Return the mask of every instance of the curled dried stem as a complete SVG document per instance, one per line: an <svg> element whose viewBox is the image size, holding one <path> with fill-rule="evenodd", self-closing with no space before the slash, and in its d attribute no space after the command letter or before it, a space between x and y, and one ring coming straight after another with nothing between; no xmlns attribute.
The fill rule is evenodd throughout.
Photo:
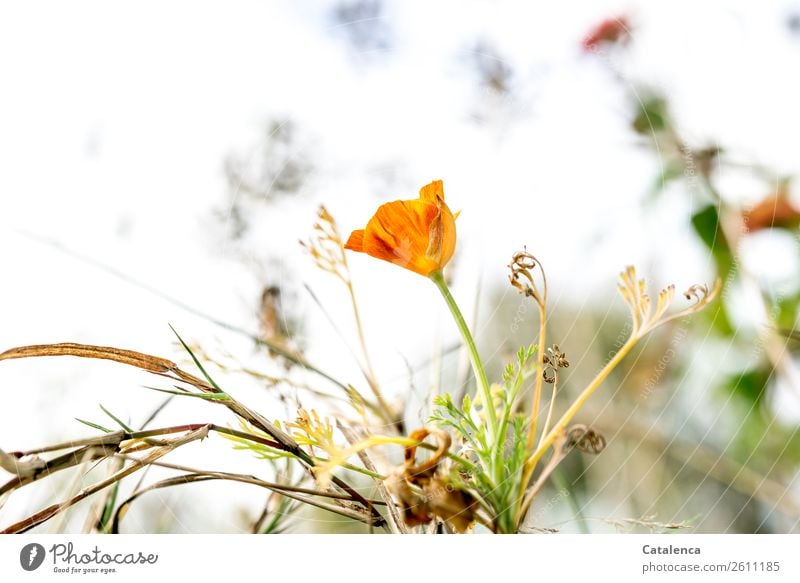
<svg viewBox="0 0 800 583"><path fill-rule="evenodd" d="M547 300L547 282L545 273L542 265L536 257L525 249L514 254L508 267L511 271L509 278L510 284L522 294L527 297L532 297L539 305L544 306ZM535 281L534 273L537 268L541 274L542 280L542 290L541 293Z"/></svg>
<svg viewBox="0 0 800 583"><path fill-rule="evenodd" d="M537 360L537 368L539 372L535 378L533 401L530 417L530 425L527 443L528 449L532 448L537 431L537 423L541 401L542 385L544 373L544 353L542 349L545 343L546 326L547 281L545 272L540 261L525 248L523 250L514 254L508 267L511 271L509 278L511 285L526 297L532 297L537 305L539 312L539 324ZM533 271L537 269L541 273L542 283L541 293L536 283ZM530 475L522 477L524 481L530 480Z"/></svg>

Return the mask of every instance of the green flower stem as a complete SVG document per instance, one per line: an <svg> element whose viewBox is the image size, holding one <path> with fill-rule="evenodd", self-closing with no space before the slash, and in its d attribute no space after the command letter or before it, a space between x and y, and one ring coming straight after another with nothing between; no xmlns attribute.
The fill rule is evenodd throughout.
<svg viewBox="0 0 800 583"><path fill-rule="evenodd" d="M430 278L437 287L444 298L460 332L464 343L468 350L473 371L481 395L488 420L488 442L492 441L497 432L497 419L488 379L474 340L465 320L448 287L441 271L437 271L430 274Z"/></svg>

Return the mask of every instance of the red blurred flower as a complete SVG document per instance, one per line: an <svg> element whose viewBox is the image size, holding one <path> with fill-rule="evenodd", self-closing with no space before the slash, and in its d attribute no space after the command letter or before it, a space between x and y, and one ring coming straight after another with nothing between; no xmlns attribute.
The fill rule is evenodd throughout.
<svg viewBox="0 0 800 583"><path fill-rule="evenodd" d="M608 44L614 44L626 41L630 36L630 24L626 16L615 17L604 20L590 30L583 39L581 45L583 51L587 53L597 50L601 45Z"/></svg>

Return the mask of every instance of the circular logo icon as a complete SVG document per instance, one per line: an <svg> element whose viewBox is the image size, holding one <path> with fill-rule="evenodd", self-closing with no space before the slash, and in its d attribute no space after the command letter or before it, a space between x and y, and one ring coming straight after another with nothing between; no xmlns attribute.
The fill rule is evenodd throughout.
<svg viewBox="0 0 800 583"><path fill-rule="evenodd" d="M30 543L23 547L20 553L20 563L23 569L27 571L33 571L39 568L42 564L45 558L46 554L44 547L37 543Z"/></svg>

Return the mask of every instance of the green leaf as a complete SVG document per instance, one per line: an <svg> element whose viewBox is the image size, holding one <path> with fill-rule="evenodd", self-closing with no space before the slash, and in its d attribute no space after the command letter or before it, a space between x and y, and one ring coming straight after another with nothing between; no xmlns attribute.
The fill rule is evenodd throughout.
<svg viewBox="0 0 800 583"><path fill-rule="evenodd" d="M772 376L772 369L768 366L760 366L733 375L727 379L723 386L726 391L744 400L748 408L752 406L760 406L764 401L770 380Z"/></svg>
<svg viewBox="0 0 800 583"><path fill-rule="evenodd" d="M672 182L684 176L685 171L682 164L675 162L668 162L663 168L654 181L648 192L648 200L653 200Z"/></svg>
<svg viewBox="0 0 800 583"><path fill-rule="evenodd" d="M718 208L712 204L703 208L692 216L691 223L697 235L711 252L715 262L719 276L723 281L727 280L733 268L733 256L727 241L720 226Z"/></svg>
<svg viewBox="0 0 800 583"><path fill-rule="evenodd" d="M191 397L209 400L223 401L230 400L230 396L225 393L196 393L152 387L145 387L146 389L160 392L172 395Z"/></svg>
<svg viewBox="0 0 800 583"><path fill-rule="evenodd" d="M224 392L217 384L207 372L199 360L188 345L181 337L175 329L175 328L170 325L171 329L178 339L181 344L188 353L202 374L209 383L217 392L224 393Z"/></svg>
<svg viewBox="0 0 800 583"><path fill-rule="evenodd" d="M119 493L120 481L114 482L114 484L104 506L102 514L98 522L97 526L99 533L107 533L111 532L115 506Z"/></svg>
<svg viewBox="0 0 800 583"><path fill-rule="evenodd" d="M74 418L79 422L88 426L94 429L96 429L105 433L112 433L113 430L104 427L98 424L93 423L89 421L78 418Z"/></svg>
<svg viewBox="0 0 800 583"><path fill-rule="evenodd" d="M101 404L99 406L103 412L107 415L119 425L127 432L132 433L134 430L122 421L108 410Z"/></svg>
<svg viewBox="0 0 800 583"><path fill-rule="evenodd" d="M509 383L513 377L515 372L515 368L512 363L508 363L504 369L503 378L504 383Z"/></svg>
<svg viewBox="0 0 800 583"><path fill-rule="evenodd" d="M647 135L660 132L667 128L669 121L668 108L666 100L659 96L652 96L638 103L638 109L632 122L632 127L637 133Z"/></svg>
<svg viewBox="0 0 800 583"><path fill-rule="evenodd" d="M703 242L710 250L715 251L724 240L722 236L719 221L719 215L717 207L712 204L704 207L693 215L691 219L692 225Z"/></svg>
<svg viewBox="0 0 800 583"><path fill-rule="evenodd" d="M735 331L734 327L730 320L727 307L721 297L713 301L709 308L702 311L698 315L708 326L712 326L715 331L723 336L729 337L734 335Z"/></svg>
<svg viewBox="0 0 800 583"><path fill-rule="evenodd" d="M778 328L790 330L796 327L798 316L798 311L800 308L800 293L795 293L797 294L778 297L775 303L776 311L775 324Z"/></svg>

